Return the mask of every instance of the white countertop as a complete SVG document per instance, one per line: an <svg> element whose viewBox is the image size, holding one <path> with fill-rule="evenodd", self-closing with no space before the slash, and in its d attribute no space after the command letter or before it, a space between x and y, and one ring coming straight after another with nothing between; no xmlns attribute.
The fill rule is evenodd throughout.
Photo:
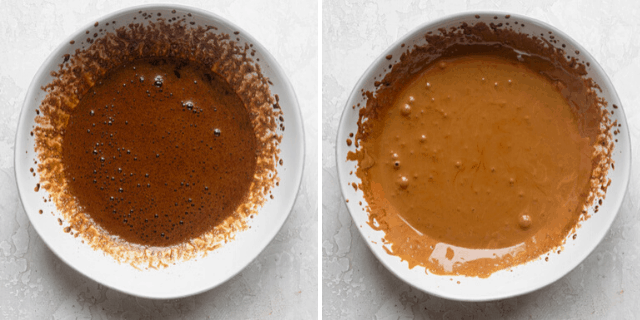
<svg viewBox="0 0 640 320"><path fill-rule="evenodd" d="M635 319L640 317L640 149L640 21L640 1L614 1L603 3L596 1L505 1L497 0L404 1L358 1L328 0L323 2L322 145L323 212L322 233L322 293L323 317L329 319L604 319ZM621 100L628 119L633 149L631 181L624 203L610 231L603 241L587 259L569 274L555 283L538 291L520 297L485 303L466 303L446 300L423 293L401 281L384 268L371 253L352 221L339 189L335 164L335 139L339 119L352 88L371 62L398 38L419 25L445 15L472 10L496 10L526 15L554 25L582 44L599 62L612 80Z"/></svg>
<svg viewBox="0 0 640 320"><path fill-rule="evenodd" d="M238 275L219 287L192 297L174 300L152 300L133 297L107 288L79 274L64 263L47 248L30 224L18 197L13 166L15 133L24 97L34 74L51 51L68 35L105 14L125 7L150 2L134 0L88 1L73 0L51 1L0 1L0 136L0 319L110 319L115 318L138 319L316 319L318 311L318 246L317 242L318 224L317 182L318 176L318 84L317 3L313 1L273 1L268 4L259 0L236 1L232 0L213 1L197 0L179 2L216 13L242 27L267 48L284 68L297 94L305 123L306 143L306 158L304 178L293 212L280 232L260 256Z"/></svg>

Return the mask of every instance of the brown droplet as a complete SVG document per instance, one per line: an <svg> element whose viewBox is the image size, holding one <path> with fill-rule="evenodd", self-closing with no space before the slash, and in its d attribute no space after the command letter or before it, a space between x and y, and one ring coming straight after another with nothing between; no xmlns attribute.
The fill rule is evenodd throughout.
<svg viewBox="0 0 640 320"><path fill-rule="evenodd" d="M528 229L531 225L532 221L530 216L526 214L524 214L519 217L518 221L520 228L524 229L524 230Z"/></svg>
<svg viewBox="0 0 640 320"><path fill-rule="evenodd" d="M400 188L404 189L408 188L409 184L409 180L408 178L404 176L400 176L397 182Z"/></svg>
<svg viewBox="0 0 640 320"><path fill-rule="evenodd" d="M402 108L401 106L401 111L402 115L407 116L409 116L411 113L411 106L409 104L405 104Z"/></svg>
<svg viewBox="0 0 640 320"><path fill-rule="evenodd" d="M445 256L448 260L452 260L455 254L452 248L451 247L447 247L446 253ZM453 280L452 278L451 280Z"/></svg>
<svg viewBox="0 0 640 320"><path fill-rule="evenodd" d="M352 140L348 138L346 140L347 145L350 146L352 145Z"/></svg>

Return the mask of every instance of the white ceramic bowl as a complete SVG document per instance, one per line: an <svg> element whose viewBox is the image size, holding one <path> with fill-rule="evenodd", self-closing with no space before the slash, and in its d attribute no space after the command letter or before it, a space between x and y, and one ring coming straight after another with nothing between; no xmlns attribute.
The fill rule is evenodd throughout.
<svg viewBox="0 0 640 320"><path fill-rule="evenodd" d="M55 254L72 267L89 278L114 289L137 296L152 298L177 298L195 294L216 287L240 272L265 248L281 228L292 209L301 182L304 158L304 135L300 111L294 91L281 67L262 45L236 25L216 15L200 9L176 5L144 5L113 12L96 20L100 22L116 21L115 26L123 26L133 22L148 22L140 18L133 20L139 11L161 13L163 17L171 17L174 9L180 15L191 13L190 21L195 21L196 25L213 25L218 27L217 32L231 34L239 30L240 43L252 43L263 72L274 84L270 87L272 94L278 94L285 119L286 129L283 134L280 157L284 159L284 166L278 166L278 173L281 179L279 186L273 189L274 200L269 200L261 209L258 215L248 222L251 228L236 235L236 239L211 252L206 257L175 264L163 269L138 270L129 265L120 264L102 252L93 250L81 242L81 237L75 238L64 232L57 221L59 214L51 202L43 202L44 189L37 193L33 190L40 177L33 177L29 170L37 156L34 151L34 138L29 135L35 124L36 111L46 94L41 88L52 80L49 72L56 70L64 54L72 54L86 36L85 30L104 29L112 32L114 25L106 26L102 23L95 29L93 21L62 42L50 55L37 72L28 90L19 121L15 146L15 172L21 200L33 226L43 240ZM71 40L75 40L76 45L69 45ZM42 208L45 214L37 213Z"/></svg>
<svg viewBox="0 0 640 320"><path fill-rule="evenodd" d="M339 180L343 196L349 200L347 206L353 219L366 243L383 265L399 278L423 291L444 298L467 301L485 301L511 297L527 293L541 288L561 278L583 261L596 247L608 231L618 212L628 185L631 161L630 138L622 105L611 82L601 67L585 49L564 33L550 25L521 15L511 14L509 19L504 18L508 13L496 12L468 12L445 17L425 24L413 30L398 40L380 55L365 72L355 86L347 102L339 124L336 155ZM614 151L615 169L609 172L612 183L600 208L598 213L592 215L577 231L577 239L567 242L561 254L553 254L548 262L540 259L506 270L499 271L484 279L474 277L426 275L423 267L408 268L408 264L401 261L399 257L387 254L382 247L381 239L385 234L381 231L375 231L366 223L367 215L357 203L361 201L366 204L362 191L347 186L347 183L361 181L354 175L349 175L349 171L355 171L358 163L346 160L348 151L354 150L355 146L348 147L345 142L350 132L357 132L358 109L350 108L358 103L364 104L366 100L361 96L361 89L374 92L374 77L380 74L384 75L389 62L385 57L391 55L398 58L407 48L417 44L425 44L424 35L429 31L437 33L439 28L457 27L463 22L475 23L480 22L499 24L509 22L513 25L515 21L519 21L516 31L533 35L547 34L551 30L556 39L566 44L566 52L580 51L580 59L590 63L588 76L594 79L602 88L601 96L610 104L619 106L612 118L622 125ZM480 19L475 18L476 14L480 15ZM407 44L403 49L400 44Z"/></svg>

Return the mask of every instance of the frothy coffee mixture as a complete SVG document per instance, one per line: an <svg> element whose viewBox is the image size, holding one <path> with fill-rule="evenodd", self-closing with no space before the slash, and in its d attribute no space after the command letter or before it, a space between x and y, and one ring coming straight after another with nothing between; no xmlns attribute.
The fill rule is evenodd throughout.
<svg viewBox="0 0 640 320"><path fill-rule="evenodd" d="M244 199L252 181L256 163L256 141L247 111L242 102L225 80L195 62L158 59L147 59L127 63L111 71L85 95L71 112L62 144L62 161L69 191L73 194L84 211L103 229L129 242L145 245L162 246L177 244L208 231L229 217Z"/></svg>
<svg viewBox="0 0 640 320"><path fill-rule="evenodd" d="M270 196L270 191L279 181L276 168L283 125L283 115L276 96L271 96L269 79L264 76L254 58L255 51L250 44L241 44L227 34L217 32L214 26L188 26L190 16L174 14L176 17L161 18L147 24L132 24L87 40L73 56L65 56L59 71L51 73L56 78L44 89L49 93L39 108L38 125L34 130L39 163L40 185L48 192L63 218L66 232L82 237L91 247L102 250L121 262L139 266L159 267L205 254L232 239L237 232L248 228L247 222ZM140 13L141 18L150 19L152 14Z"/></svg>
<svg viewBox="0 0 640 320"><path fill-rule="evenodd" d="M427 35L430 44L407 52L378 85L377 93L367 93L367 106L360 110L359 129L356 136L357 150L349 153L349 159L358 161L357 175L360 179L372 228L385 231L384 242L389 253L408 261L410 267L424 266L430 273L487 277L493 272L532 260L553 249L560 248L568 234L586 217L586 209L598 198L603 199L608 183L604 178L611 163L611 126L605 102L597 97L597 87L585 77L585 68L551 47L535 50L545 45L521 34L480 24L474 26L464 25L457 31L446 32L440 36ZM513 49L531 53L526 56Z"/></svg>

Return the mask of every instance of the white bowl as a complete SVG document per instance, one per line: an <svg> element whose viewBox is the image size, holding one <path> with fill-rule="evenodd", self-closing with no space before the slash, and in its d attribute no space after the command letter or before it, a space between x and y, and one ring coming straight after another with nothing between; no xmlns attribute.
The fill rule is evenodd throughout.
<svg viewBox="0 0 640 320"><path fill-rule="evenodd" d="M353 219L366 243L383 265L399 278L425 292L445 298L466 301L484 301L506 298L524 294L541 288L561 278L583 261L596 247L608 231L618 212L624 197L629 179L631 161L630 138L622 105L611 82L601 67L585 49L564 33L550 25L521 15L511 14L509 20L505 17L508 13L496 12L467 12L446 17L424 24L402 37L381 54L366 71L355 86L347 102L339 124L336 152L339 181L343 196L349 200L347 206ZM350 132L357 132L358 109L353 110L351 106L367 101L361 96L361 90L374 92L374 76L386 74L389 61L385 58L388 54L398 58L409 46L426 44L423 35L430 31L437 33L439 28L457 27L463 22L474 23L481 22L498 24L509 22L513 25L515 21L519 22L516 31L533 35L547 34L550 30L558 41L566 44L566 52L580 51L580 59L590 63L588 74L603 90L601 94L610 105L615 104L619 107L611 118L621 124L613 155L615 162L615 170L610 170L608 177L613 181L598 212L594 214L590 208L591 217L578 228L576 240L567 241L561 254L553 254L547 263L542 258L507 270L501 270L484 279L475 277L426 275L423 267L408 268L407 262L402 262L399 257L387 254L384 250L380 240L385 232L373 230L367 223L368 217L358 204L361 200L366 205L362 191L349 187L346 183L361 182L356 176L348 173L356 170L357 165L356 161L346 161L348 151L356 149L352 144L349 148L345 142ZM476 14L481 15L479 19L474 18Z"/></svg>
<svg viewBox="0 0 640 320"><path fill-rule="evenodd" d="M270 89L272 94L278 94L286 122L286 129L283 133L280 156L284 161L284 166L278 166L278 174L281 178L280 185L271 190L275 200L269 200L254 218L249 221L250 229L239 233L234 240L211 252L205 257L178 263L163 269L138 270L129 265L117 263L114 259L81 243L81 237L75 238L64 232L56 219L61 216L52 203L43 201L44 189L37 193L33 190L40 177L33 177L29 170L37 156L34 151L34 138L29 135L35 124L36 111L46 94L41 88L52 80L50 71L56 71L64 54L72 54L86 36L85 30L103 29L114 31L114 25L106 26L102 22L99 27L94 27L94 21L77 31L54 50L37 72L28 90L19 121L15 146L15 172L21 200L33 226L43 240L58 257L84 275L104 285L129 294L150 298L177 298L195 294L216 287L240 272L264 249L282 227L292 208L301 183L304 158L304 135L301 116L296 96L283 70L271 54L250 35L234 24L216 15L200 9L178 5L146 5L133 7L108 14L96 20L100 22L116 21L115 26L123 26L134 22L147 23L146 19L133 20L139 11L161 13L163 17L171 17L174 9L180 15L191 13L190 21L195 21L196 25L212 25L218 27L217 32L231 34L236 31L241 31L234 37L241 38L239 42L253 44L263 74L274 82ZM75 45L70 45L70 40L75 40ZM39 214L41 208L45 213Z"/></svg>

